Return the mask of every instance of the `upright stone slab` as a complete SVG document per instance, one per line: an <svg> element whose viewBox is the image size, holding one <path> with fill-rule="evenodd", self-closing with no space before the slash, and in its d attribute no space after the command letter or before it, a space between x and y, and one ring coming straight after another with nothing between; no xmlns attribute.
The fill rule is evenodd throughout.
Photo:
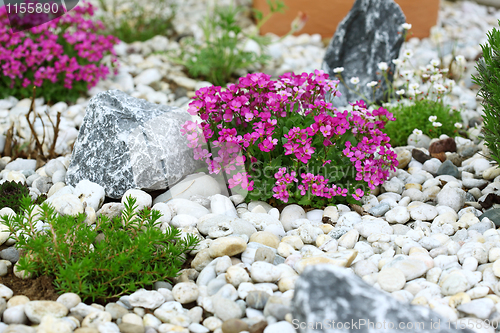
<svg viewBox="0 0 500 333"><path fill-rule="evenodd" d="M359 76L358 86L361 93L368 99L372 99L372 88L365 85L370 82L381 80L383 84L382 89L376 89L375 100L381 100L387 87L382 75L377 75L378 63L386 61L389 66L390 72L394 72L395 66L391 60L398 58L400 49L403 42L403 30L401 26L405 21L405 17L400 7L392 0L356 0L350 12L340 23L326 51L323 63L323 70L329 74L331 79L335 78L334 68L343 67L342 77L350 88L350 78ZM344 106L362 98L355 93L346 89L341 82L338 87L343 95L339 98L335 98L331 101L337 106ZM392 81L392 75L388 78Z"/></svg>
<svg viewBox="0 0 500 333"><path fill-rule="evenodd" d="M187 141L180 131L182 124L192 118L187 112L177 108L152 103L132 97L119 90L110 90L96 95L90 101L72 153L71 162L66 174L66 183L75 186L80 180L87 179L104 187L107 196L114 198L121 198L125 191L132 188L139 188L147 190L157 190L164 189L178 182L183 177L200 167L200 163L193 159L193 150L187 146Z"/></svg>
<svg viewBox="0 0 500 333"><path fill-rule="evenodd" d="M356 275L343 268L332 265L317 265L306 268L297 281L295 287L294 297L292 301L292 323L298 332L303 333L321 332L328 333L352 332L375 333L383 332L388 333L411 333L415 332L424 333L450 333L455 332L472 333L472 330L455 330L453 322L449 328L448 320L429 309L424 307L401 303L390 295L369 285Z"/></svg>

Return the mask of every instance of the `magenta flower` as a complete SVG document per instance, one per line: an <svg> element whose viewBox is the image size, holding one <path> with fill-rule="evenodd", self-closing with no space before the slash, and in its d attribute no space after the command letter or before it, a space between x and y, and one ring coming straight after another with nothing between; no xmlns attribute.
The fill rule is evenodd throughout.
<svg viewBox="0 0 500 333"><path fill-rule="evenodd" d="M258 189L263 201L272 197L283 202L297 202L305 197L331 199L335 197L347 200L357 200L365 194L361 189L355 190L360 185L367 186L371 189L382 183L397 164L396 155L392 150L388 138L381 130L387 120L393 116L384 109L369 111L363 101L353 104L353 111L338 110L325 100L325 94L339 95L336 89L338 82L329 80L328 75L319 70L312 74L299 74L287 73L281 76L278 81L271 81L269 75L257 73L240 78L239 83L230 85L224 92L220 87L208 87L197 90L189 108L190 113L196 113L202 120L201 128L206 141L214 147L214 156L210 156L201 148L202 140L193 126L183 126L183 133L190 140L190 144L195 150L195 158L205 160L209 166L209 171L217 173L223 170L230 175L228 182L231 188L236 186L253 191L255 183L260 185ZM298 170L309 170L313 170L350 167L354 172L334 178L344 183L336 184L322 175ZM282 164L271 179L262 170ZM345 134L355 138L347 140ZM265 195L271 187L273 192ZM236 170L239 166L246 171Z"/></svg>

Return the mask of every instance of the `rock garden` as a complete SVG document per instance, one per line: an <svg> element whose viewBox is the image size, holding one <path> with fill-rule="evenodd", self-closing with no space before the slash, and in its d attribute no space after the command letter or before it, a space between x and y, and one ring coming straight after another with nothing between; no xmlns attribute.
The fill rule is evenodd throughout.
<svg viewBox="0 0 500 333"><path fill-rule="evenodd" d="M146 3L116 0L86 2L14 3L5 0L0 12L0 333L183 333L406 332L500 332L500 93L498 79L500 72L500 1L441 1L437 14L427 9L436 22L412 24L405 1L356 0L331 36L322 31L301 32L315 16L314 4L306 2L283 34L263 33L273 20L287 13L287 1L268 1L266 11L256 10L255 2L244 0L156 0ZM49 12L60 5L65 11Z"/></svg>

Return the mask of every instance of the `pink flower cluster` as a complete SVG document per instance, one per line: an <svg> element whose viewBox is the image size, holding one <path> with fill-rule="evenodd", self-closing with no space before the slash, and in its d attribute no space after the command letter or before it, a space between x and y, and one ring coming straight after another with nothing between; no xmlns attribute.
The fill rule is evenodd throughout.
<svg viewBox="0 0 500 333"><path fill-rule="evenodd" d="M6 7L0 7L0 65L3 75L11 79L10 89L18 85L24 87L31 85L39 87L45 82L55 83L63 80L65 88L72 89L74 81L82 81L87 83L87 89L95 86L100 79L104 79L109 73L109 68L100 62L106 54L115 55L113 47L119 40L112 36L104 36L97 33L104 28L103 23L86 18L94 14L94 8L89 2L82 2L67 14L39 26L34 27L23 32L11 33L9 28L9 22Z"/></svg>
<svg viewBox="0 0 500 333"><path fill-rule="evenodd" d="M244 166L245 170L234 175L229 180L229 188L239 185L251 191L256 180L253 164L259 162L264 167L277 158L289 158L291 163L283 165L274 176L273 197L287 203L294 190L304 195L308 192L316 197L329 198L348 195L352 189L353 199L358 200L366 193L362 189L351 186L342 187L338 184L333 184L323 175L298 171L302 166L316 165L322 167L340 162L331 157L337 152L356 169L355 182L364 183L371 189L382 183L397 164L396 155L391 149L389 137L382 132L386 119L394 120L392 114L381 108L370 112L362 100L353 105L354 111L339 111L324 100L326 92L338 97L337 81L329 80L327 74L318 70L313 74L285 74L276 81L270 80L270 76L262 73L249 74L239 80L239 84L231 84L224 90L220 87L212 86L199 89L190 105L188 112L201 118L201 124L191 121L184 123L183 131L194 150L195 159L204 159L212 173L218 173L223 170L229 175L238 166ZM207 141L213 145L210 152L202 147ZM292 121L294 125L287 128L286 123ZM348 141L344 140L348 134L353 137Z"/></svg>

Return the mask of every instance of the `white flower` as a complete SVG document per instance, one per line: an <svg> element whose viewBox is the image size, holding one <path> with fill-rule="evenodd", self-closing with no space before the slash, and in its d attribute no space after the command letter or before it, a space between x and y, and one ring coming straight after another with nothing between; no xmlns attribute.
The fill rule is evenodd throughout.
<svg viewBox="0 0 500 333"><path fill-rule="evenodd" d="M464 56L462 55L457 55L455 58L456 62L459 64L465 64L466 61Z"/></svg>
<svg viewBox="0 0 500 333"><path fill-rule="evenodd" d="M432 66L437 67L441 64L440 60L438 59L432 59L430 63Z"/></svg>
<svg viewBox="0 0 500 333"><path fill-rule="evenodd" d="M397 95L402 95L406 92L404 91L406 90L402 89L395 92Z"/></svg>
<svg viewBox="0 0 500 333"><path fill-rule="evenodd" d="M392 63L396 65L400 65L402 62L402 60L400 59L394 59L393 58Z"/></svg>
<svg viewBox="0 0 500 333"><path fill-rule="evenodd" d="M430 64L425 67L427 71L434 71L435 69L436 68L432 65Z"/></svg>
<svg viewBox="0 0 500 333"><path fill-rule="evenodd" d="M435 82L441 79L442 78L442 74L437 74L430 76L430 80L431 82Z"/></svg>
<svg viewBox="0 0 500 333"><path fill-rule="evenodd" d="M379 83L376 81L372 81L368 83L367 82L367 87L373 87L377 85Z"/></svg>
<svg viewBox="0 0 500 333"><path fill-rule="evenodd" d="M446 88L441 84L437 83L433 86L434 88L439 94L444 93L446 92Z"/></svg>
<svg viewBox="0 0 500 333"><path fill-rule="evenodd" d="M437 120L437 116L431 116L427 119L431 122L435 122Z"/></svg>
<svg viewBox="0 0 500 333"><path fill-rule="evenodd" d="M385 62L382 62L378 63L378 68L382 71L386 71L388 68L388 64Z"/></svg>
<svg viewBox="0 0 500 333"><path fill-rule="evenodd" d="M412 97L416 95L416 91L412 89L410 89L407 91L407 95L409 96L413 96Z"/></svg>
<svg viewBox="0 0 500 333"><path fill-rule="evenodd" d="M416 128L413 130L413 134L418 136L423 134L424 133L420 130Z"/></svg>
<svg viewBox="0 0 500 333"><path fill-rule="evenodd" d="M411 50L404 50L403 52L403 56L408 59L412 58L413 54L413 51Z"/></svg>
<svg viewBox="0 0 500 333"><path fill-rule="evenodd" d="M454 124L454 126L458 129L462 128L463 125L462 124L457 122L457 123Z"/></svg>
<svg viewBox="0 0 500 333"><path fill-rule="evenodd" d="M401 26L403 29L408 30L412 28L412 24L408 23L403 23Z"/></svg>
<svg viewBox="0 0 500 333"><path fill-rule="evenodd" d="M342 67L338 67L334 69L333 72L336 73L340 73L344 71L344 68Z"/></svg>
<svg viewBox="0 0 500 333"><path fill-rule="evenodd" d="M351 84L356 85L360 82L359 78L357 77L352 77L350 80Z"/></svg>
<svg viewBox="0 0 500 333"><path fill-rule="evenodd" d="M418 89L420 85L417 83L411 83L409 86L409 88L413 90L417 90Z"/></svg>
<svg viewBox="0 0 500 333"><path fill-rule="evenodd" d="M406 79L408 79L412 77L413 77L414 71L412 70L405 70L401 72L401 76L402 76Z"/></svg>
<svg viewBox="0 0 500 333"><path fill-rule="evenodd" d="M450 79L446 79L444 83L445 86L449 87L450 90L454 88L452 87L455 87L456 83L454 80Z"/></svg>
<svg viewBox="0 0 500 333"><path fill-rule="evenodd" d="M434 122L431 124L435 127L441 127L442 125L442 123L438 122Z"/></svg>

